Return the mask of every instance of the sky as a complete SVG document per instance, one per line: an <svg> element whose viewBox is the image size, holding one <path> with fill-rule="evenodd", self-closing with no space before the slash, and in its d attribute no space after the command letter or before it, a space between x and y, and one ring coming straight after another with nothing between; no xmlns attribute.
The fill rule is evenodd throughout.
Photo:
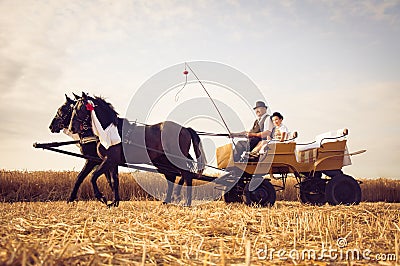
<svg viewBox="0 0 400 266"><path fill-rule="evenodd" d="M62 134L52 134L48 127L58 108L64 101L64 94L87 92L105 97L123 117L135 92L150 78L162 70L184 62L209 61L227 65L247 75L265 96L272 111L280 111L284 116L284 124L299 133L298 142L308 142L320 133L345 127L349 129L348 146L350 151L366 149L366 153L353 157L353 164L344 168L345 172L356 177L374 178L379 177L399 178L400 86L400 1L145 1L27 1L2 0L0 6L0 169L13 170L81 170L84 160L33 148L33 142L68 141L68 137ZM253 117L248 118L250 128ZM157 120L157 114L153 114L153 119ZM74 151L78 151L77 147L70 147Z"/></svg>

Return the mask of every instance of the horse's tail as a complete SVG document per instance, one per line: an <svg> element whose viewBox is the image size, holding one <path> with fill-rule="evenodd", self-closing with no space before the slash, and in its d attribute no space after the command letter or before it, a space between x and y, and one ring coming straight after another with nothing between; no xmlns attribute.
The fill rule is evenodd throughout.
<svg viewBox="0 0 400 266"><path fill-rule="evenodd" d="M199 136L196 131L191 128L187 128L191 135L191 138L193 143L194 151L196 156L197 162L197 168L198 174L202 174L202 172L203 172L207 162L206 161L205 153L202 146L201 140Z"/></svg>

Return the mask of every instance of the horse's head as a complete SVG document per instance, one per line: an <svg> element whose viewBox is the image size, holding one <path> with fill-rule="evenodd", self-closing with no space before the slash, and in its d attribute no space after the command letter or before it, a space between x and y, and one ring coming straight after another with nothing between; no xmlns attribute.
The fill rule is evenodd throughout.
<svg viewBox="0 0 400 266"><path fill-rule="evenodd" d="M88 107L89 102L88 101L88 96L84 93L82 93L82 97L78 98L75 104L72 109L72 113L69 125L69 130L74 134L78 133L78 134L91 127L91 119L90 110Z"/></svg>
<svg viewBox="0 0 400 266"><path fill-rule="evenodd" d="M73 106L75 105L75 101L71 99L66 95L65 96L66 100L63 105L58 108L57 112L50 125L49 128L52 133L58 133L63 129L68 127L71 119Z"/></svg>
<svg viewBox="0 0 400 266"><path fill-rule="evenodd" d="M82 92L82 97L78 99L73 109L72 116L69 128L73 133L80 133L85 130L91 127L91 111L96 112L96 116L104 130L111 124L118 125L118 113L115 111L113 106L100 97L91 97Z"/></svg>

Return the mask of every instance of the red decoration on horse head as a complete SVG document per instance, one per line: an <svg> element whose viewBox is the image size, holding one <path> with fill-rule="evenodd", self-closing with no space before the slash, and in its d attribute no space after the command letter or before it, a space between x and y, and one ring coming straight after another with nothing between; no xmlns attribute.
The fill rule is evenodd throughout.
<svg viewBox="0 0 400 266"><path fill-rule="evenodd" d="M87 103L86 105L86 109L89 111L93 111L94 110L94 106L90 103Z"/></svg>

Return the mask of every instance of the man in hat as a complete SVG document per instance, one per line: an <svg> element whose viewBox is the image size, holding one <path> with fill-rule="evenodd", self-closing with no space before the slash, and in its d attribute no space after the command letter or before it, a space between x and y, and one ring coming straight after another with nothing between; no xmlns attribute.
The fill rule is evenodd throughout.
<svg viewBox="0 0 400 266"><path fill-rule="evenodd" d="M270 135L273 128L274 127L269 115L267 113L267 107L263 101L257 101L254 108L257 118L254 123L252 128L248 131L237 133L232 133L231 136L234 137L246 136L249 140L246 142L241 141L237 143L236 148L234 152L234 156L235 160L238 160L243 152L244 151L250 151L254 149L261 140L266 140Z"/></svg>

